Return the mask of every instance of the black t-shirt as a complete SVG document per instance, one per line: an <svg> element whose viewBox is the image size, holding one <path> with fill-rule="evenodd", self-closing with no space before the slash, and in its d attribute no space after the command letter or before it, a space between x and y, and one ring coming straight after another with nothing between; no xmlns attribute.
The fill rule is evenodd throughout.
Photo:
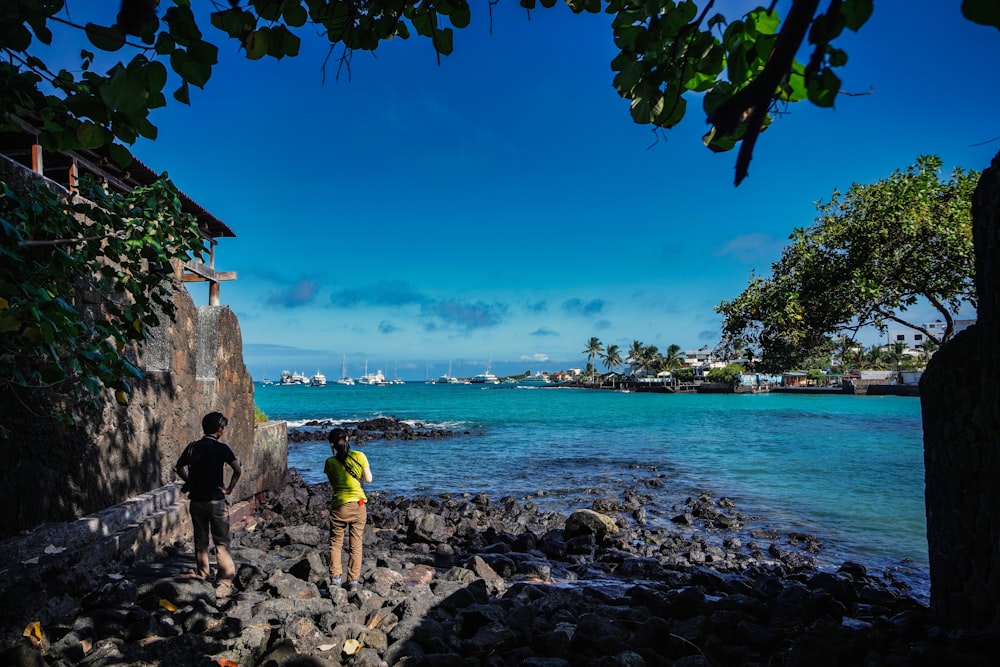
<svg viewBox="0 0 1000 667"><path fill-rule="evenodd" d="M201 440L190 443L178 460L177 468L188 466L188 487L191 501L206 501L219 500L225 497L220 489L223 485L223 466L237 458L229 446L219 441L214 437L206 435Z"/></svg>

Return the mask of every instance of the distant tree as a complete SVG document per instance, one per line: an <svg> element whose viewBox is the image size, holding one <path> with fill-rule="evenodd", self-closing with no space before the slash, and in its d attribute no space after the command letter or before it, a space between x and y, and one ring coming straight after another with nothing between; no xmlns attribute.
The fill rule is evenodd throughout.
<svg viewBox="0 0 1000 667"><path fill-rule="evenodd" d="M939 180L940 158L920 157L917 164L870 185L852 185L844 197L835 191L830 202L818 205L820 215L812 228L796 230L768 279L752 277L746 290L733 301L724 301L715 309L724 317L723 337L758 348L768 368L775 370L797 366L817 349L827 344L827 336L872 325L883 329L887 320L913 329L938 342L946 341L953 334L953 319L963 305L975 304L974 261L971 226L971 197L979 172L956 169L948 181ZM920 322L906 319L906 309L922 301L934 307L946 325L940 340Z"/></svg>
<svg viewBox="0 0 1000 667"><path fill-rule="evenodd" d="M687 366L671 370L672 377L679 382L691 382L694 378L694 368Z"/></svg>
<svg viewBox="0 0 1000 667"><path fill-rule="evenodd" d="M678 345L672 344L668 346L666 353L663 356L663 368L671 371L686 365L685 358L682 348Z"/></svg>
<svg viewBox="0 0 1000 667"><path fill-rule="evenodd" d="M658 347L654 345L648 345L643 348L641 355L641 368L648 374L655 374L659 369L659 362L661 358Z"/></svg>
<svg viewBox="0 0 1000 667"><path fill-rule="evenodd" d="M618 345L612 345L607 345L605 352L600 356L606 369L610 371L615 370L622 364L622 359Z"/></svg>
<svg viewBox="0 0 1000 667"><path fill-rule="evenodd" d="M600 355L604 349L603 345L597 337L591 337L582 353L587 354L588 362L588 371L592 381L593 381L595 372L594 360L596 356Z"/></svg>
<svg viewBox="0 0 1000 667"><path fill-rule="evenodd" d="M821 384L825 381L827 377L827 373L823 370L818 368L812 368L807 371L806 378L816 384Z"/></svg>
<svg viewBox="0 0 1000 667"><path fill-rule="evenodd" d="M722 368L714 368L710 369L706 377L709 382L724 384L734 386L739 382L744 371L743 365L738 364L728 364Z"/></svg>
<svg viewBox="0 0 1000 667"><path fill-rule="evenodd" d="M630 374L635 375L640 366L643 354L644 346L642 342L634 339L626 355L626 361L630 366Z"/></svg>
<svg viewBox="0 0 1000 667"><path fill-rule="evenodd" d="M882 370L886 368L886 355L881 346L876 344L871 346L870 346L864 356L863 362L866 364L867 368L875 370Z"/></svg>

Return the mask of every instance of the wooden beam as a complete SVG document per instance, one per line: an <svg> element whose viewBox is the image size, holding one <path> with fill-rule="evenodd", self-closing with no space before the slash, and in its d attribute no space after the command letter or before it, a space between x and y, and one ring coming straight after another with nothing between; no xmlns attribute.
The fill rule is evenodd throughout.
<svg viewBox="0 0 1000 667"><path fill-rule="evenodd" d="M206 281L215 282L236 280L237 272L221 272L209 267L202 263L193 261L189 261L183 266L191 274L185 274L182 279L186 282Z"/></svg>

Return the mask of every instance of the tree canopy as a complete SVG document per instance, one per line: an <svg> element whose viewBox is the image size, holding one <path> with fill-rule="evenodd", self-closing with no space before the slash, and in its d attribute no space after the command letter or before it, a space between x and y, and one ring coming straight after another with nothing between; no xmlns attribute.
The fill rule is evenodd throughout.
<svg viewBox="0 0 1000 667"><path fill-rule="evenodd" d="M227 3L205 15L188 0L176 0L159 16L154 0L124 0L117 15L109 8L105 21L74 24L62 0L31 0L5 4L0 13L0 49L8 56L0 68L3 107L46 116L42 145L53 150L108 147L123 164L130 158L123 146L141 137L155 139L157 131L149 112L167 104L167 94L182 103L190 103L191 87L205 87L218 63L220 41L229 40L251 60L297 56L304 36L317 35L330 45L326 64L348 69L353 51L376 51L384 41L418 36L431 40L439 58L455 51L454 30L468 27L473 12L468 0L387 0L375 4L362 0L253 0ZM847 54L833 44L845 29L858 30L872 14L873 0L834 0L821 12L819 0L794 0L784 21L774 8L758 7L741 16L727 17L714 10L714 1L674 0L652 3L635 0L565 0L574 13L605 13L613 16L612 37L620 53L611 62L614 89L629 102L634 122L671 129L685 117L689 96L697 95L711 128L703 140L712 151L730 150L742 142L737 168L737 183L745 177L755 142L778 106L805 99L824 107L832 106L841 86L835 71L847 62ZM84 31L94 50L82 50L79 70L52 70L40 55L39 45L52 43L54 24ZM92 70L96 50L122 54L121 60L104 74ZM526 12L554 6L558 0L519 0ZM493 2L483 2L484 11L492 11ZM809 51L799 56L804 42Z"/></svg>
<svg viewBox="0 0 1000 667"><path fill-rule="evenodd" d="M946 182L939 177L942 162L935 156L923 156L913 165L871 185L853 184L844 195L835 190L829 202L817 204L819 214L813 226L795 230L769 278L752 276L745 291L732 301L723 301L715 310L724 316L723 337L732 346L746 345L762 358L764 367L775 370L794 368L819 350L829 347L829 336L873 326L883 329L888 321L922 332L928 339L941 344L954 333L954 317L964 304L976 304L971 217L971 197L980 173L957 168ZM909 317L907 310L918 304L928 303L939 315L944 324L941 336Z"/></svg>

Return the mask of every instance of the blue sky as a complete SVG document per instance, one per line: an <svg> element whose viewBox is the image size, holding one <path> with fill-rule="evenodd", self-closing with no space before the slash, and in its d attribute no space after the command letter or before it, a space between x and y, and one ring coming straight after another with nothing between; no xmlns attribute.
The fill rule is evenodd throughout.
<svg viewBox="0 0 1000 667"><path fill-rule="evenodd" d="M844 90L865 95L840 97L833 111L798 103L761 136L747 182L733 187L735 152L716 155L701 146L705 119L695 98L681 127L658 133L630 121L627 104L612 89L610 17L573 14L564 6L526 13L512 0L493 8L492 36L484 2L472 1L473 24L455 34L455 53L438 63L428 42L414 38L382 45L374 56L358 52L337 81L333 59L323 80L324 42L305 30L298 58L249 62L218 34L209 37L221 45L220 64L204 90L193 90L190 107L174 104L153 114L159 138L133 147L136 155L233 228L238 238L220 240L215 267L239 273L236 282L222 284L221 297L241 321L245 360L256 380L287 369L339 375L343 355L355 377L367 366L414 381L452 371L473 375L490 359L497 374L583 366L589 337L627 349L632 341L691 349L718 343L720 323L713 306L742 292L751 269L766 275L793 229L813 223L816 202L854 182L869 183L911 165L921 154L938 154L946 166L983 169L1000 149L996 73L1000 31L965 22L957 0L879 1L868 25L840 41L851 60L841 71ZM716 3L726 16L759 3ZM207 292L193 288L197 304L207 304Z"/></svg>

